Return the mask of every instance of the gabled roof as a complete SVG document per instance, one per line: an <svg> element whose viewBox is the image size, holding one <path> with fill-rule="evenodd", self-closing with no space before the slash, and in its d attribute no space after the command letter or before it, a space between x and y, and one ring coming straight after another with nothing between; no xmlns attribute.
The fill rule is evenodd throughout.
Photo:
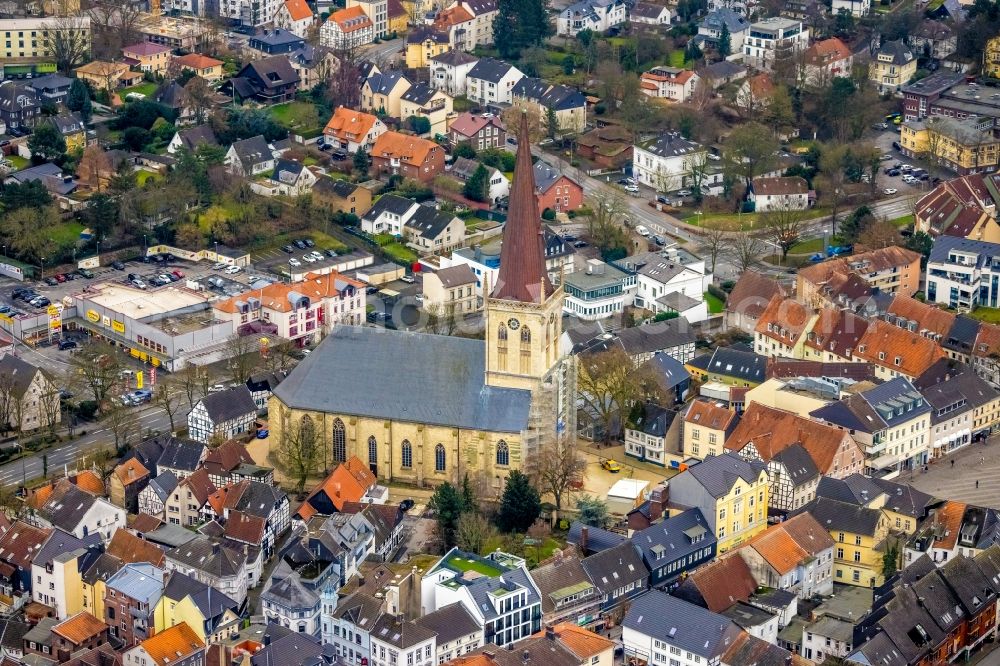
<svg viewBox="0 0 1000 666"><path fill-rule="evenodd" d="M883 495L884 491L872 480L861 474L855 473L841 479L830 477L825 477L821 479L816 491L816 496L861 506L867 506Z"/></svg>
<svg viewBox="0 0 1000 666"><path fill-rule="evenodd" d="M879 524L883 519L883 515L880 509L872 509L857 505L819 497L795 511L793 515L809 512L818 524L831 531L841 531L849 533L871 536L875 536Z"/></svg>
<svg viewBox="0 0 1000 666"><path fill-rule="evenodd" d="M623 535L600 528L586 525L578 521L574 521L571 525L567 537L567 543L578 546L584 553L591 552L598 552L609 549L627 540ZM586 548L584 542L584 534L586 530Z"/></svg>
<svg viewBox="0 0 1000 666"><path fill-rule="evenodd" d="M237 440L233 439L225 442L217 447L208 450L204 462L204 467L211 473L216 472L222 474L228 473L245 463L254 464L254 460L244 444Z"/></svg>
<svg viewBox="0 0 1000 666"><path fill-rule="evenodd" d="M588 588L592 590L591 594L597 593L582 563L581 558L574 553L566 554L559 552L554 556L531 571L531 577L541 594L542 608L543 613L550 613L554 611L557 604L564 599L569 590L579 594Z"/></svg>
<svg viewBox="0 0 1000 666"><path fill-rule="evenodd" d="M249 171L252 166L273 160L273 154L265 139L262 135L257 135L249 138L234 142L231 147L235 152L237 157L243 165L245 169Z"/></svg>
<svg viewBox="0 0 1000 666"><path fill-rule="evenodd" d="M762 196L783 196L809 193L809 187L805 179L799 176L785 176L781 177L758 177L753 179L752 184L752 188L755 195Z"/></svg>
<svg viewBox="0 0 1000 666"><path fill-rule="evenodd" d="M32 561L53 532L51 528L39 528L22 521L15 521L9 530L0 537L0 559L22 570L30 570Z"/></svg>
<svg viewBox="0 0 1000 666"><path fill-rule="evenodd" d="M127 56L133 55L138 56L152 56L170 52L171 48L148 41L144 41L139 43L124 47L122 49L123 54Z"/></svg>
<svg viewBox="0 0 1000 666"><path fill-rule="evenodd" d="M559 111L585 107L586 99L580 91L560 84L551 84L541 79L527 77L523 77L513 86L512 93L515 97L522 97L535 102L545 108L550 108Z"/></svg>
<svg viewBox="0 0 1000 666"><path fill-rule="evenodd" d="M249 414L256 415L257 407L249 390L244 384L234 388L206 395L200 402L206 410L209 417L214 424L218 424L244 417Z"/></svg>
<svg viewBox="0 0 1000 666"><path fill-rule="evenodd" d="M904 65L909 63L916 59L915 53L901 40L896 40L884 42L878 52L879 57L887 57L891 58L891 64L896 65Z"/></svg>
<svg viewBox="0 0 1000 666"><path fill-rule="evenodd" d="M753 270L746 270L739 278L726 301L726 311L739 313L745 316L756 318L760 317L771 300L775 296L787 296L786 291L777 280Z"/></svg>
<svg viewBox="0 0 1000 666"><path fill-rule="evenodd" d="M691 508L632 534L631 542L639 551L650 570L657 568L659 562L669 563L675 560L680 561L700 549L713 547L717 541L714 532L708 524L699 508Z"/></svg>
<svg viewBox="0 0 1000 666"><path fill-rule="evenodd" d="M8 390L18 397L22 397L29 388L37 373L43 372L40 369L24 360L11 354L5 354L0 360L0 376L4 377Z"/></svg>
<svg viewBox="0 0 1000 666"><path fill-rule="evenodd" d="M721 612L741 601L746 602L755 591L757 585L746 562L742 557L730 555L705 564L691 572L673 594L681 598L704 607L713 612Z"/></svg>
<svg viewBox="0 0 1000 666"><path fill-rule="evenodd" d="M108 630L108 625L84 610L54 626L51 631L75 645L80 645L89 639L100 635Z"/></svg>
<svg viewBox="0 0 1000 666"><path fill-rule="evenodd" d="M208 501L211 494L215 492L216 488L209 476L208 471L204 468L199 468L195 472L181 480L178 485L178 488L184 487L190 490L199 507L203 507Z"/></svg>
<svg viewBox="0 0 1000 666"><path fill-rule="evenodd" d="M434 632L416 623L402 620L402 616L395 616L388 614L383 614L377 620L371 630L370 634L372 641L377 640L404 650L424 642L434 637Z"/></svg>
<svg viewBox="0 0 1000 666"><path fill-rule="evenodd" d="M680 474L692 476L711 496L718 498L728 494L739 479L747 483L752 484L756 482L762 472L766 470L766 463L756 460L747 461L729 450L719 456L711 456L691 466Z"/></svg>
<svg viewBox="0 0 1000 666"><path fill-rule="evenodd" d="M345 199L349 197L359 189L360 185L343 180L331 178L328 176L320 176L312 188L314 192L320 192L327 195Z"/></svg>
<svg viewBox="0 0 1000 666"><path fill-rule="evenodd" d="M374 95L379 94L386 95L392 92L396 86L401 80L408 86L413 84L405 77L402 71L394 70L383 73L377 73L373 74L366 79L366 83Z"/></svg>
<svg viewBox="0 0 1000 666"><path fill-rule="evenodd" d="M506 131L501 118L495 115L474 114L470 112L464 112L455 118L450 127L451 132L452 131L468 137L474 137L484 126L491 125L497 127L502 131ZM451 53L464 53L460 51L452 51Z"/></svg>
<svg viewBox="0 0 1000 666"><path fill-rule="evenodd" d="M758 402L753 402L746 409L737 427L726 441L725 448L730 451L739 452L751 442L763 461L769 461L789 446L796 444L801 445L807 452L820 473L827 474L832 471L835 458L844 440L851 438L848 432L834 426L827 425L791 412L771 407Z"/></svg>
<svg viewBox="0 0 1000 666"><path fill-rule="evenodd" d="M685 422L700 425L713 430L726 430L738 420L737 411L729 409L720 403L717 403L703 399L696 399L690 405L685 414Z"/></svg>
<svg viewBox="0 0 1000 666"><path fill-rule="evenodd" d="M262 598L292 611L298 611L302 609L310 613L316 606L319 601L319 595L313 590L305 586L300 580L298 575L292 574L271 585L262 593Z"/></svg>
<svg viewBox="0 0 1000 666"><path fill-rule="evenodd" d="M936 342L915 332L911 332L880 320L876 320L871 322L863 337L859 340L855 355L869 362L889 368L909 377L917 377L927 370L936 361L946 355Z"/></svg>
<svg viewBox="0 0 1000 666"><path fill-rule="evenodd" d="M956 315L940 307L925 303L903 294L897 294L893 299L885 315L886 320L902 328L909 328L910 322L914 323L915 331L922 334L926 331L933 333L942 337L947 336L955 321Z"/></svg>
<svg viewBox="0 0 1000 666"><path fill-rule="evenodd" d="M303 0L284 0L284 6L292 21L299 21L313 18L313 13L308 4Z"/></svg>
<svg viewBox="0 0 1000 666"><path fill-rule="evenodd" d="M851 358L859 340L862 338L868 327L868 321L846 309L824 308L808 333L804 345L813 349L832 353L844 358Z"/></svg>
<svg viewBox="0 0 1000 666"><path fill-rule="evenodd" d="M367 491L377 484L377 480L368 467L356 456L351 456L348 460L341 464L318 486L307 496L296 515L306 520L315 513L314 500L322 492L328 501L332 503L338 511L342 510L345 502L359 502Z"/></svg>
<svg viewBox="0 0 1000 666"><path fill-rule="evenodd" d="M415 623L437 635L437 641L439 645L443 645L474 633L480 629L477 620L469 613L464 604L455 602L416 619Z"/></svg>
<svg viewBox="0 0 1000 666"><path fill-rule="evenodd" d="M440 281L444 288L468 285L475 283L477 279L468 264L462 264L453 266L435 271L434 274Z"/></svg>
<svg viewBox="0 0 1000 666"><path fill-rule="evenodd" d="M767 305L757 322L755 332L763 336L789 346L794 346L801 337L811 320L812 313L796 300L775 295Z"/></svg>
<svg viewBox="0 0 1000 666"><path fill-rule="evenodd" d="M363 29L373 27L373 23L360 5L338 10L330 14L328 21L335 23L339 26L340 31L347 34Z"/></svg>
<svg viewBox="0 0 1000 666"><path fill-rule="evenodd" d="M148 563L129 563L124 566L106 582L107 587L136 601L147 604L149 608L154 607L162 593L166 575L166 571Z"/></svg>
<svg viewBox="0 0 1000 666"><path fill-rule="evenodd" d="M131 458L116 467L114 471L115 476L126 486L149 476L150 472L142 464L137 458Z"/></svg>
<svg viewBox="0 0 1000 666"><path fill-rule="evenodd" d="M231 549L224 545L217 545L205 537L197 536L186 543L167 551L167 557L209 574L218 578L227 578L241 575L245 575L245 567L246 559L243 553Z"/></svg>
<svg viewBox="0 0 1000 666"><path fill-rule="evenodd" d="M182 68L188 68L196 71L224 65L223 61L197 53L191 53L181 56L177 56L173 57L173 62ZM301 0L287 0L286 6L290 3L299 3L306 4Z"/></svg>
<svg viewBox="0 0 1000 666"><path fill-rule="evenodd" d="M848 59L852 56L851 51L846 44L836 37L815 42L805 51L804 58L807 64L815 66L824 66L830 63Z"/></svg>
<svg viewBox="0 0 1000 666"><path fill-rule="evenodd" d="M146 562L158 567L163 567L165 560L165 552L156 545L134 535L126 529L118 528L107 547L106 553L126 564L131 563Z"/></svg>
<svg viewBox="0 0 1000 666"><path fill-rule="evenodd" d="M178 480L174 473L170 471L164 471L149 481L147 487L158 497L161 502L165 501L170 493L177 487Z"/></svg>
<svg viewBox="0 0 1000 666"><path fill-rule="evenodd" d="M651 590L633 599L622 623L624 627L681 649L709 659L720 657L740 636L741 630L727 618L659 590Z"/></svg>
<svg viewBox="0 0 1000 666"><path fill-rule="evenodd" d="M785 575L801 564L834 546L834 541L827 530L810 513L802 513L782 522L770 526L763 532L755 536L743 547L752 549L780 575Z"/></svg>
<svg viewBox="0 0 1000 666"><path fill-rule="evenodd" d="M480 58L467 75L468 78L482 80L496 84L500 82L507 73L516 68L508 63L503 61L488 57Z"/></svg>
<svg viewBox="0 0 1000 666"><path fill-rule="evenodd" d="M643 587L648 576L648 572L640 556L631 541L623 541L622 543L584 558L581 563L591 580L604 595L633 582L637 583L639 588Z"/></svg>
<svg viewBox="0 0 1000 666"><path fill-rule="evenodd" d="M706 369L710 373L715 373L727 377L733 377L750 383L762 383L766 378L767 357L757 354L752 351L733 348L717 347L713 353Z"/></svg>
<svg viewBox="0 0 1000 666"><path fill-rule="evenodd" d="M432 141L410 135L406 135L393 131L387 131L379 136L372 148L371 154L372 158L386 158L397 159L411 165L422 167L430 156L434 153L443 149Z"/></svg>
<svg viewBox="0 0 1000 666"><path fill-rule="evenodd" d="M357 142L363 141L378 121L376 116L339 105L324 128L324 133Z"/></svg>
<svg viewBox="0 0 1000 666"><path fill-rule="evenodd" d="M842 275L856 269L864 273L879 272L912 265L922 259L920 254L904 248L893 246L854 255L832 259L801 268L798 272L798 276L815 284L821 284L826 282L834 275Z"/></svg>
<svg viewBox="0 0 1000 666"><path fill-rule="evenodd" d="M205 644L191 628L185 622L181 622L155 634L141 643L142 647L150 657L156 666L167 666L205 649Z"/></svg>
<svg viewBox="0 0 1000 666"><path fill-rule="evenodd" d="M262 546L266 527L266 519L234 510L230 512L225 524L224 536L231 540L256 546Z"/></svg>

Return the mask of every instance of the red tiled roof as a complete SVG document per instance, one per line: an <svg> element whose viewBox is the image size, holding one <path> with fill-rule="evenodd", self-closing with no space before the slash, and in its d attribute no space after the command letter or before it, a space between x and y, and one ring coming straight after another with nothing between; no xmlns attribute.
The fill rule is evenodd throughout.
<svg viewBox="0 0 1000 666"><path fill-rule="evenodd" d="M896 295L886 312L900 318L917 323L916 332L920 333L925 330L932 332L943 337L947 335L955 321L956 315L941 308L924 303L905 295Z"/></svg>
<svg viewBox="0 0 1000 666"><path fill-rule="evenodd" d="M311 505L309 500L323 491L338 511L342 510L345 502L358 502L377 481L375 477L364 463L357 456L353 456L341 464L317 487L308 496L295 514L305 521L317 512Z"/></svg>
<svg viewBox="0 0 1000 666"><path fill-rule="evenodd" d="M229 514L225 526L224 535L233 540L257 546L262 544L266 525L266 521L261 517L245 514L234 509Z"/></svg>
<svg viewBox="0 0 1000 666"><path fill-rule="evenodd" d="M165 559L165 552L158 546L137 536L125 529L119 528L115 532L107 548L107 553L121 560L125 564L147 562L159 567L163 566Z"/></svg>
<svg viewBox="0 0 1000 666"><path fill-rule="evenodd" d="M755 332L786 345L794 346L805 330L811 318L811 312L800 303L790 298L784 298L775 294L756 323Z"/></svg>
<svg viewBox="0 0 1000 666"><path fill-rule="evenodd" d="M53 632L76 645L80 645L89 639L99 635L108 630L108 625L92 615L88 612L83 611L52 627Z"/></svg>
<svg viewBox="0 0 1000 666"><path fill-rule="evenodd" d="M52 533L52 529L35 527L21 521L15 521L9 530L0 537L0 560L7 562L23 570L30 570L33 558Z"/></svg>
<svg viewBox="0 0 1000 666"><path fill-rule="evenodd" d="M681 589L691 585L697 590L709 611L718 613L729 608L739 601L746 602L756 590L756 583L745 560L736 553L727 557L723 557L700 567L689 574L688 578L682 584Z"/></svg>
<svg viewBox="0 0 1000 666"><path fill-rule="evenodd" d="M726 430L737 417L736 412L714 402L699 399L692 402L685 415L685 421L716 430Z"/></svg>
<svg viewBox="0 0 1000 666"><path fill-rule="evenodd" d="M182 68L187 68L196 71L224 65L223 61L200 54L196 53L193 53L174 57L174 62Z"/></svg>
<svg viewBox="0 0 1000 666"><path fill-rule="evenodd" d="M754 318L759 318L772 298L777 295L786 296L786 291L777 280L752 270L747 270L740 276L726 302L726 311L735 312Z"/></svg>
<svg viewBox="0 0 1000 666"><path fill-rule="evenodd" d="M780 523L770 526L763 532L753 537L744 547L754 549L780 576L788 573L808 557L815 556L824 550L833 546L834 542L828 531L822 527L810 513L802 513Z"/></svg>
<svg viewBox="0 0 1000 666"><path fill-rule="evenodd" d="M313 13L309 7L305 0L285 0L284 5L290 17L294 21L298 21L308 19L313 17Z"/></svg>
<svg viewBox="0 0 1000 666"><path fill-rule="evenodd" d="M754 178L752 182L752 189L756 195L771 196L776 196L808 193L809 189L808 184L802 177L796 176L784 176L782 177L762 177Z"/></svg>
<svg viewBox="0 0 1000 666"><path fill-rule="evenodd" d="M872 363L893 370L910 377L918 377L939 359L946 355L938 343L915 332L911 332L881 320L873 320L858 344L855 355Z"/></svg>

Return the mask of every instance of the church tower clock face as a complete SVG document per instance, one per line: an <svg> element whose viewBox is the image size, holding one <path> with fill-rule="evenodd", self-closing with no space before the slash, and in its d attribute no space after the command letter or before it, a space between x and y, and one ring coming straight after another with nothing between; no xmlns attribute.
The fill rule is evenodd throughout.
<svg viewBox="0 0 1000 666"><path fill-rule="evenodd" d="M520 327L520 322L515 318L510 318L507 323L509 330L516 330Z"/></svg>

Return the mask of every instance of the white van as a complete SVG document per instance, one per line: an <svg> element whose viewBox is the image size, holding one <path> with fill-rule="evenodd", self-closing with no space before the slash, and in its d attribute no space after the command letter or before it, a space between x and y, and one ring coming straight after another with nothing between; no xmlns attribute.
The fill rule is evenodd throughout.
<svg viewBox="0 0 1000 666"><path fill-rule="evenodd" d="M635 227L635 231L641 236L648 237L650 234L649 230L643 225L639 225Z"/></svg>

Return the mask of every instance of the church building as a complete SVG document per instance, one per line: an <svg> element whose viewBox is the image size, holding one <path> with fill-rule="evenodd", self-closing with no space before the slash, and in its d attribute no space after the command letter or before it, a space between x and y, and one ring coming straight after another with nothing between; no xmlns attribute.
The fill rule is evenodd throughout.
<svg viewBox="0 0 1000 666"><path fill-rule="evenodd" d="M485 304L485 341L361 326L338 326L276 388L268 406L272 446L314 438L324 451L323 467L330 468L357 455L380 480L435 485L445 481L458 482L466 475L499 489L511 469L530 472L544 449L576 445L576 369L573 357L559 355L563 287L551 284L546 270L541 221L536 203L527 122L521 123L515 169L497 279Z"/></svg>

